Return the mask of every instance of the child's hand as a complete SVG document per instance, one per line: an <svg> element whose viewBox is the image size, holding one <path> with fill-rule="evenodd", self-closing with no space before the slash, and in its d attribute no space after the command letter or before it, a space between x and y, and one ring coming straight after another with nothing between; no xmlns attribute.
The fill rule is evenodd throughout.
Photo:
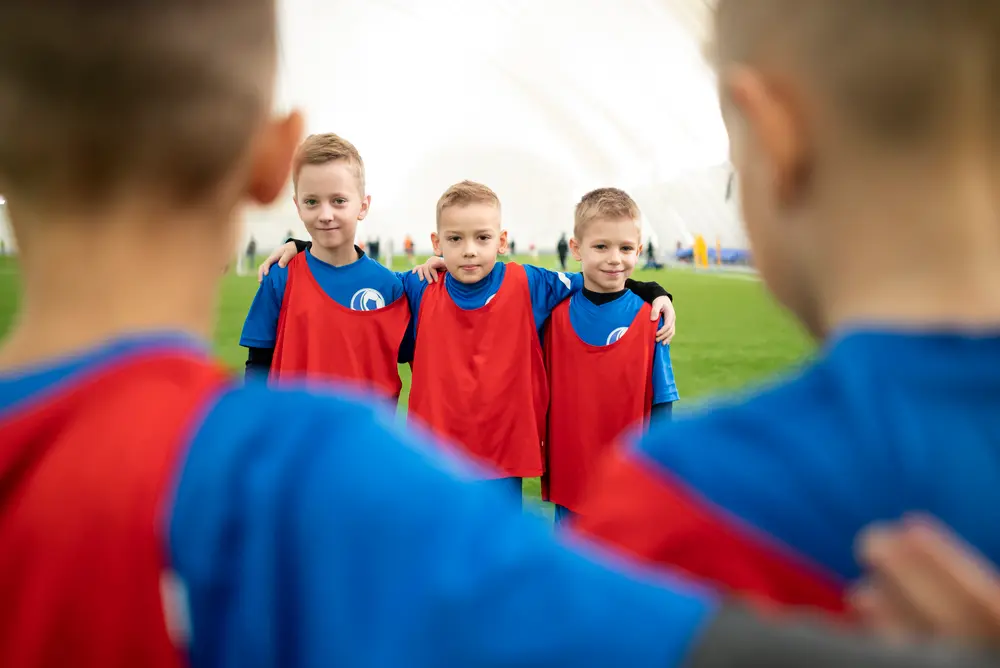
<svg viewBox="0 0 1000 668"><path fill-rule="evenodd" d="M651 305L651 321L657 321L662 317L664 322L662 327L656 332L656 341L665 344L669 344L675 334L676 318L676 314L672 303L669 297L663 296L655 299Z"/></svg>
<svg viewBox="0 0 1000 668"><path fill-rule="evenodd" d="M263 278L269 274L269 269L276 261L279 267L284 268L296 256L298 251L294 242L287 242L275 249L272 253L260 266L258 270L258 282L262 282Z"/></svg>
<svg viewBox="0 0 1000 668"><path fill-rule="evenodd" d="M857 592L852 601L863 619L877 630L892 636L936 635L976 642L995 648L1000 646L1000 574L994 566L946 528L928 519L908 520L898 526L874 528L866 531L859 544L859 561L868 568L869 582Z"/></svg>
<svg viewBox="0 0 1000 668"><path fill-rule="evenodd" d="M431 256L426 262L412 269L412 273L417 273L420 279L429 283L436 282L439 272L444 273L446 269L445 261L441 257L435 256Z"/></svg>

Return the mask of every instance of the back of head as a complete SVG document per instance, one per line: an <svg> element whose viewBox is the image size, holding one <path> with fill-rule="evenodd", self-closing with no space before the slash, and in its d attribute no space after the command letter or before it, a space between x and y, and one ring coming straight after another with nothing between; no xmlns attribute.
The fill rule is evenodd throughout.
<svg viewBox="0 0 1000 668"><path fill-rule="evenodd" d="M723 114L729 132L732 158L739 174L742 213L757 265L770 289L817 336L857 321L966 322L1000 318L1000 303L986 297L977 303L960 295L995 293L992 281L981 278L1000 269L1000 228L996 224L1000 142L1000 2L972 0L717 0L715 42L710 52L718 70ZM931 289L939 298L935 303L925 297ZM973 257L981 266L970 269Z"/></svg>
<svg viewBox="0 0 1000 668"><path fill-rule="evenodd" d="M299 173L305 165L322 165L332 162L343 161L353 170L358 180L360 194L365 194L365 166L360 154L356 147L349 141L333 133L311 135L305 139L296 152L293 162L293 182L297 186Z"/></svg>
<svg viewBox="0 0 1000 668"><path fill-rule="evenodd" d="M464 180L448 188L438 201L436 209L436 219L439 227L441 220L442 212L449 207L467 206L471 204L484 204L493 206L499 211L501 207L499 198L494 191L487 186L470 180Z"/></svg>
<svg viewBox="0 0 1000 668"><path fill-rule="evenodd" d="M637 203L625 192L617 188L600 188L585 194L575 208L574 221L574 236L578 241L582 239L589 224L598 220L607 220L612 221L629 220L634 222L638 228L641 224L641 214Z"/></svg>
<svg viewBox="0 0 1000 668"><path fill-rule="evenodd" d="M115 199L142 193L180 207L215 196L221 181L234 171L249 148L252 136L269 111L276 61L275 0L102 0L6 0L0 4L0 144L0 189L14 204L25 201L50 211L63 207L100 209Z"/></svg>
<svg viewBox="0 0 1000 668"><path fill-rule="evenodd" d="M773 71L782 70L796 77L830 112L817 111L827 126L852 131L860 138L879 147L915 148L974 128L995 141L999 136L991 130L1000 115L1000 4L978 0L821 0L717 0L716 39L710 54L722 71L736 62Z"/></svg>

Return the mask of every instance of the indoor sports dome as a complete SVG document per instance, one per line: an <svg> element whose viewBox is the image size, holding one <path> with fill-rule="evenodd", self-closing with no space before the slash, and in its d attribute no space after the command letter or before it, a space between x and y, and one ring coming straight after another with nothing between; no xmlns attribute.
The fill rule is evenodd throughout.
<svg viewBox="0 0 1000 668"><path fill-rule="evenodd" d="M648 222L645 233L661 257L674 257L677 247L690 248L696 236L703 235L710 249L747 247L731 194L726 138L716 102L714 77L702 56L708 25L707 0L508 0L435 0L427 2L392 0L285 0L281 3L282 57L277 105L305 111L309 132L335 132L355 143L364 158L373 207L358 239L390 241L400 250L405 236L412 236L418 253L428 252L437 197L451 184L466 178L485 182L497 191L503 203L505 224L518 248L552 251L560 234L571 230L572 205L590 188L613 185L627 189L638 201ZM304 236L289 195L273 208L248 211L242 249L253 236L261 250L272 248L290 232ZM14 244L5 225L0 233L8 249Z"/></svg>

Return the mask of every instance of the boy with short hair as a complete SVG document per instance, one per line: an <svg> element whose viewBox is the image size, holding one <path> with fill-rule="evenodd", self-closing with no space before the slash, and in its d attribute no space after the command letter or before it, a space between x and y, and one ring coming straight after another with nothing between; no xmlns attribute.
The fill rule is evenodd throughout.
<svg viewBox="0 0 1000 668"><path fill-rule="evenodd" d="M355 243L357 223L365 219L372 200L365 192L365 168L361 157L354 145L333 133L310 135L297 150L293 163L292 177L296 209L312 240L311 248L284 267L278 267L262 280L246 319L239 344L248 348L247 375L269 373L272 380L298 379L333 380L353 384L394 401L398 399L402 385L398 372L401 349L410 321L410 312L400 277L371 258Z"/></svg>
<svg viewBox="0 0 1000 668"><path fill-rule="evenodd" d="M650 307L624 287L642 253L641 217L638 205L626 192L615 188L601 188L585 194L574 211L574 233L567 246L581 266L584 287L554 309L545 333L545 359L551 397L547 420L546 463L542 496L555 505L556 523L562 523L582 506L598 465L612 442L626 430L654 420L669 419L673 404L678 398L668 345L655 345L654 336L657 323L649 319Z"/></svg>
<svg viewBox="0 0 1000 668"><path fill-rule="evenodd" d="M717 9L717 59L723 111L740 180L744 217L758 267L769 288L824 345L819 358L791 377L744 400L727 402L704 414L657 427L609 465L597 501L581 516L578 528L638 556L701 576L728 590L789 605L845 610L845 591L862 573L852 547L860 529L919 509L938 517L994 562L1000 561L1000 372L1000 227L997 222L1000 98L1000 17L996 3L962 0L900 3L890 0L722 0Z"/></svg>
<svg viewBox="0 0 1000 668"><path fill-rule="evenodd" d="M559 545L540 522L511 510L497 495L455 478L462 473L420 436L401 433L388 415L335 395L236 383L204 353L214 320L220 265L232 254L239 203L246 198L267 204L282 193L303 123L297 115L268 121L278 48L274 0L118 2L7 0L0 5L0 78L7 96L0 108L0 178L21 252L21 310L0 351L0 665L12 668L176 668L351 666L596 668L615 665L649 668L744 666L859 666L931 668L990 665L989 658L881 647L814 629L777 627L721 604L712 595L648 573L618 574ZM294 412L304 428L276 435L273 423Z"/></svg>
<svg viewBox="0 0 1000 668"><path fill-rule="evenodd" d="M583 287L583 277L515 263L497 262L498 254L506 251L507 232L502 229L500 198L488 186L467 180L447 188L436 206L437 231L431 235L435 256L418 269L432 277L431 283L407 279L405 288L413 315L413 370L408 417L419 420L480 464L482 476L505 488L514 499L521 500L522 478L540 476L544 468L542 448L549 397L539 331L555 307ZM654 304L649 317L655 323L663 310L673 316L669 294L656 284L628 280L627 286ZM672 335L672 322L655 334L662 339ZM438 269L448 269L443 281L434 280ZM283 258L293 254L292 244L287 244Z"/></svg>

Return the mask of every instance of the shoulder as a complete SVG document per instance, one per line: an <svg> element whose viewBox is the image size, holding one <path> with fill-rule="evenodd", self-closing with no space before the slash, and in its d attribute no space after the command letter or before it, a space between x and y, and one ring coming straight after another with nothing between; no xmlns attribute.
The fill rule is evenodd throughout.
<svg viewBox="0 0 1000 668"><path fill-rule="evenodd" d="M837 419L838 411L835 384L822 366L812 364L797 373L779 378L760 388L727 399L711 401L687 416L678 416L671 422L655 426L637 443L639 452L654 463L698 486L703 482L714 490L727 490L727 477L772 476L776 468L789 469L808 467L810 461L828 458L830 442L855 441L846 420Z"/></svg>
<svg viewBox="0 0 1000 668"><path fill-rule="evenodd" d="M282 267L275 263L269 269L268 274L264 276L260 284L259 288L265 290L271 290L280 296L283 293L288 280L289 270L289 266ZM291 261L295 262L298 256Z"/></svg>
<svg viewBox="0 0 1000 668"><path fill-rule="evenodd" d="M198 487L218 486L220 473L233 486L239 487L249 471L256 471L274 483L293 483L296 475L308 475L309 468L329 464L323 474L336 479L353 476L374 465L383 472L393 462L431 461L457 472L464 471L463 466L438 452L431 439L420 430L404 430L388 405L373 397L341 394L335 390L318 391L315 387L277 389L260 382L248 382L244 386L231 388L219 396L206 412L205 418L194 436L185 467L185 478Z"/></svg>

